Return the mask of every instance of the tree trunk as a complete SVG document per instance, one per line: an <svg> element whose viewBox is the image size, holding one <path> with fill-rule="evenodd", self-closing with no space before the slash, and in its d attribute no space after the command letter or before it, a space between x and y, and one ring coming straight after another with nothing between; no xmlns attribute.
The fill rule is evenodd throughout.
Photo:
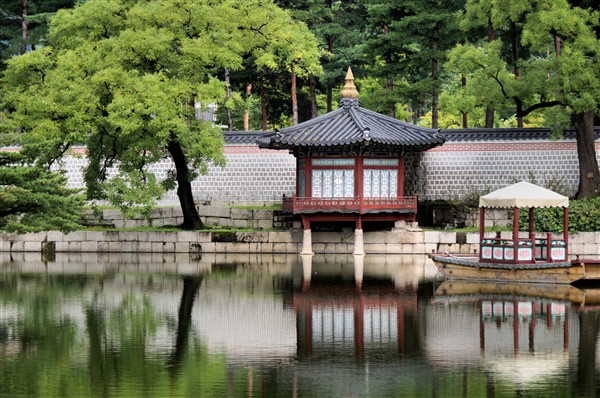
<svg viewBox="0 0 600 398"><path fill-rule="evenodd" d="M267 131L267 106L266 95L264 87L264 83L263 79L260 80L259 89L260 93L261 113L261 125L262 131Z"/></svg>
<svg viewBox="0 0 600 398"><path fill-rule="evenodd" d="M518 61L518 51L519 39L516 24L514 21L511 21L511 27L512 51L513 71L515 79L519 79L519 69L517 61ZM521 128L524 126L523 121L523 116L517 116L517 126Z"/></svg>
<svg viewBox="0 0 600 398"><path fill-rule="evenodd" d="M297 92L297 80L293 65L292 64L291 71L291 89L292 111L292 122L294 126L298 125L298 115Z"/></svg>
<svg viewBox="0 0 600 398"><path fill-rule="evenodd" d="M231 97L231 90L230 79L229 68L225 68L225 72L226 94L226 98L228 101ZM233 131L233 118L231 110L228 107L227 109L228 127L229 131Z"/></svg>
<svg viewBox="0 0 600 398"><path fill-rule="evenodd" d="M332 111L333 91L333 82L329 79L327 80L326 97L326 111L328 112ZM327 49L329 54L333 54L334 35L328 35L327 38Z"/></svg>
<svg viewBox="0 0 600 398"><path fill-rule="evenodd" d="M316 93L316 80L314 76L310 76L310 84L309 91L310 89L311 109L311 118L316 118L318 115L318 111Z"/></svg>
<svg viewBox="0 0 600 398"><path fill-rule="evenodd" d="M462 128L468 128L468 113L463 111L461 112L462 118ZM467 79L465 75L463 74L461 77L461 85L463 89L464 90L467 85Z"/></svg>
<svg viewBox="0 0 600 398"><path fill-rule="evenodd" d="M393 92L394 88L394 82L393 78L388 75L388 76L386 80L386 89L390 94L390 99ZM392 101L391 105L390 103L390 108L388 112L388 115L395 118L396 112L395 107L395 103ZM386 22L383 27L383 30L384 36L388 36L390 33L390 28L389 26ZM385 56L385 62L388 66L392 63L389 57Z"/></svg>
<svg viewBox="0 0 600 398"><path fill-rule="evenodd" d="M485 118L485 128L494 128L494 116L495 110L491 105L487 105L486 109ZM490 18L488 21L488 42L494 41L497 37L497 33Z"/></svg>
<svg viewBox="0 0 600 398"><path fill-rule="evenodd" d="M184 219L181 228L188 230L203 229L205 224L201 220L194 202L192 191L191 183L189 180L189 170L183 149L182 148L178 141L171 140L168 145L167 149L172 158L176 169L177 189L177 193L180 203Z"/></svg>
<svg viewBox="0 0 600 398"><path fill-rule="evenodd" d="M495 111L493 107L489 105L486 107L485 122L485 127L488 128L493 128L494 126L494 115Z"/></svg>
<svg viewBox="0 0 600 398"><path fill-rule="evenodd" d="M243 125L244 131L248 131L249 129L249 109L247 105L244 110L243 122L244 126ZM252 88L252 84L251 83L247 83L246 90L246 101L248 101L249 97L250 97Z"/></svg>
<svg viewBox="0 0 600 398"><path fill-rule="evenodd" d="M594 119L594 111L590 110L583 113L576 113L574 116L574 123L576 134L580 178L578 191L576 195L576 199L596 197L600 194L600 176L598 170L598 163L596 158L595 143L595 135L593 127Z"/></svg>
<svg viewBox="0 0 600 398"><path fill-rule="evenodd" d="M21 50L21 54L25 54L27 50L28 27L27 23L28 9L28 0L23 0L22 7L21 25L22 37Z"/></svg>
<svg viewBox="0 0 600 398"><path fill-rule="evenodd" d="M432 96L432 128L437 129L439 124L438 104L439 100L438 83L438 61L437 54L439 50L440 46L440 42L439 33L440 26L439 21L434 28L433 37L433 47L432 70L432 76L434 83L433 91Z"/></svg>

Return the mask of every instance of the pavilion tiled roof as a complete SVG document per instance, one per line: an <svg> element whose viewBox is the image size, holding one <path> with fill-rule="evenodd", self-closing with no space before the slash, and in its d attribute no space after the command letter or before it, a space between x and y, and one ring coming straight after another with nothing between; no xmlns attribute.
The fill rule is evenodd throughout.
<svg viewBox="0 0 600 398"><path fill-rule="evenodd" d="M328 113L294 126L284 128L266 136L258 142L260 147L275 149L285 149L339 147L381 146L396 148L406 152L423 151L443 144L445 140L438 130L419 126L408 123L371 111L360 106L351 71L349 69L346 79L346 85L343 90L339 108Z"/></svg>

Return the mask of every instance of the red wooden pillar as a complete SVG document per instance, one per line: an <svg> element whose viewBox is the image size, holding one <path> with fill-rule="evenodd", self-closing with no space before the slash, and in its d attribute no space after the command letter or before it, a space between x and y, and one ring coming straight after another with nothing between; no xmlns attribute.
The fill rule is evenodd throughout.
<svg viewBox="0 0 600 398"><path fill-rule="evenodd" d="M361 156L356 157L355 176L355 189L356 191L354 197L362 197L364 188L364 170L363 157Z"/></svg>
<svg viewBox="0 0 600 398"><path fill-rule="evenodd" d="M398 173L398 178L397 176L398 182L398 197L403 197L404 195L404 158L400 156L399 160Z"/></svg>
<svg viewBox="0 0 600 398"><path fill-rule="evenodd" d="M305 196L308 197L312 197L312 158L310 157L306 157L305 160Z"/></svg>
<svg viewBox="0 0 600 398"><path fill-rule="evenodd" d="M569 215L568 208L564 206L563 211L563 233L565 245L565 259L567 260L569 259L568 242L569 219Z"/></svg>
<svg viewBox="0 0 600 398"><path fill-rule="evenodd" d="M310 216L306 215L301 215L302 219L303 229L306 230L307 230L311 229L310 220Z"/></svg>
<svg viewBox="0 0 600 398"><path fill-rule="evenodd" d="M514 207L513 212L513 241L514 247L513 262L516 263L518 262L518 255L519 233L519 211L518 207Z"/></svg>
<svg viewBox="0 0 600 398"><path fill-rule="evenodd" d="M363 206L364 184L364 164L363 160L364 160L363 156L356 157L355 176L355 187L356 191L354 196L358 198L359 202L359 214L363 214Z"/></svg>
<svg viewBox="0 0 600 398"><path fill-rule="evenodd" d="M479 238L480 244L482 243L484 239L485 227L485 208L480 206L479 211L479 229L480 233L479 234ZM480 260L482 259L481 254L482 256L482 250L479 250L479 256Z"/></svg>

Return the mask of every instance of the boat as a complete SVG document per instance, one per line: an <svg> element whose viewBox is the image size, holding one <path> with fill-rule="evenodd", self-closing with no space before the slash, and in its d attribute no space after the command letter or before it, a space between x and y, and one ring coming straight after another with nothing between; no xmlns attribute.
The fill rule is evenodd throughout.
<svg viewBox="0 0 600 398"><path fill-rule="evenodd" d="M577 259L569 261L568 244L568 212L569 198L526 181L522 181L480 197L479 204L479 254L432 253L429 255L444 278L451 280L469 280L538 283L570 284L583 279L598 279L600 275L600 266L596 266L597 270L586 274L586 262L597 265L597 261ZM534 209L548 207L563 208L563 236L555 236L550 232L540 233L534 232ZM513 209L513 222L511 236L503 236L501 232L485 232L485 208ZM529 209L529 230L527 235L519 234L519 210L524 208Z"/></svg>

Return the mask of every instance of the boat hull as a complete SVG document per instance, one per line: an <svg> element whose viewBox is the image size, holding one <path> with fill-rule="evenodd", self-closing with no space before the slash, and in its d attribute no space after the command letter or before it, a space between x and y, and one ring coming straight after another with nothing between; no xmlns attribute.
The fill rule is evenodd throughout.
<svg viewBox="0 0 600 398"><path fill-rule="evenodd" d="M451 280L469 280L532 283L550 283L569 284L585 278L585 267L581 264L572 264L571 262L549 263L521 264L480 263L478 257L456 256L445 254L433 254L429 256L445 278Z"/></svg>

